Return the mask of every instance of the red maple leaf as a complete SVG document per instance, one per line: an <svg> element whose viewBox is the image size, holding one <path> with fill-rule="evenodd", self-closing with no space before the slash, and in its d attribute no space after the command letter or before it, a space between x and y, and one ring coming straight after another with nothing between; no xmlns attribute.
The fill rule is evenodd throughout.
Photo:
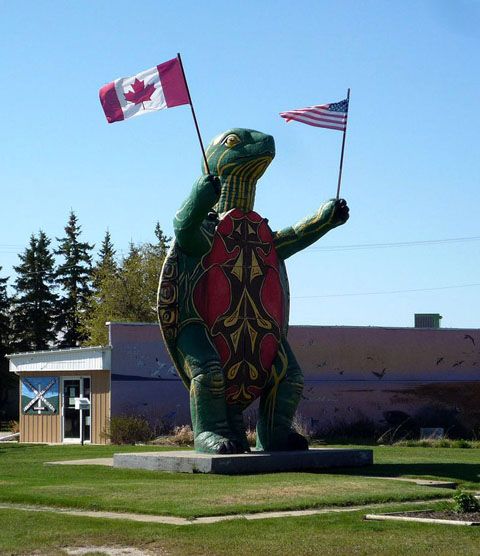
<svg viewBox="0 0 480 556"><path fill-rule="evenodd" d="M136 78L134 83L131 86L133 90L123 94L125 98L128 102L131 102L137 105L143 102L151 100L151 96L155 90L155 84L149 84L145 88L144 81L140 81Z"/></svg>

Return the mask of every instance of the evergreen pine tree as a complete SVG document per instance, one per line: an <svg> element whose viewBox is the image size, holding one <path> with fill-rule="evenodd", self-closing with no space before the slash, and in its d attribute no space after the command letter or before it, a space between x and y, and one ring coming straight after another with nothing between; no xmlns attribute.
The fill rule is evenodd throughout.
<svg viewBox="0 0 480 556"><path fill-rule="evenodd" d="M118 290L120 294L117 299L121 306L122 320L129 322L155 322L155 306L152 307L151 301L152 297L151 285L148 274L145 267L146 262L144 245L136 245L131 241L127 256L122 259L118 278ZM158 280L155 280L157 285L153 284L156 291L158 287Z"/></svg>
<svg viewBox="0 0 480 556"><path fill-rule="evenodd" d="M4 355L9 352L8 346L10 342L11 338L10 306L10 300L7 293L7 286L8 278L0 278L0 367L4 361Z"/></svg>
<svg viewBox="0 0 480 556"><path fill-rule="evenodd" d="M7 411L7 401L9 397L9 391L13 390L18 387L18 378L9 372L9 365L8 360L4 356L11 351L11 316L10 312L11 306L10 300L7 293L7 284L8 278L0 278L0 420L8 418ZM11 418L16 415L10 415Z"/></svg>
<svg viewBox="0 0 480 556"><path fill-rule="evenodd" d="M56 306L58 299L55 293L54 258L49 248L50 240L41 229L37 237L32 233L29 245L19 257L21 261L20 265L14 267L17 276L14 287L15 291L12 316L13 340L15 350L20 351L48 349L57 340L54 328L56 311Z"/></svg>
<svg viewBox="0 0 480 556"><path fill-rule="evenodd" d="M75 214L72 209L67 225L65 227L65 236L57 239L59 246L55 253L63 258L63 264L59 265L56 275L57 282L63 291L63 295L59 301L59 313L57 323L57 332L61 334L60 347L76 347L86 340L86 333L80 322L81 316L87 309L90 292L90 284L92 268L92 261L90 253L94 247L88 243L80 241L81 227Z"/></svg>
<svg viewBox="0 0 480 556"><path fill-rule="evenodd" d="M114 248L109 230L107 229L98 254L98 260L92 272L93 290L97 290L102 279L106 276L115 274L117 270L117 264L115 258L116 252Z"/></svg>
<svg viewBox="0 0 480 556"><path fill-rule="evenodd" d="M127 255L121 258L117 264L112 256L115 267L109 267L109 258L102 255L111 251L112 247L105 249L108 242L104 241L97 267L109 268L108 272L98 273L99 280L95 287L95 291L89 311L84 320L84 325L90 336L87 343L91 345L103 345L108 341L105 322L110 321L143 322L155 322L157 318L156 313L156 300L160 273L170 240L164 234L158 222L155 229L155 235L157 239L156 243L135 244L131 242Z"/></svg>
<svg viewBox="0 0 480 556"><path fill-rule="evenodd" d="M159 248L161 256L165 256L168 250L172 238L165 236L158 220L155 227L155 235L157 239L157 247Z"/></svg>
<svg viewBox="0 0 480 556"><path fill-rule="evenodd" d="M118 267L115 256L116 252L114 248L109 230L107 229L98 254L98 259L92 271L92 286L89 297L86 310L80 315L80 322L82 334L84 339L82 343L92 345L104 345L108 342L106 331L105 322L113 317L110 316L111 311L109 299L112 295L112 291L115 287L117 277Z"/></svg>

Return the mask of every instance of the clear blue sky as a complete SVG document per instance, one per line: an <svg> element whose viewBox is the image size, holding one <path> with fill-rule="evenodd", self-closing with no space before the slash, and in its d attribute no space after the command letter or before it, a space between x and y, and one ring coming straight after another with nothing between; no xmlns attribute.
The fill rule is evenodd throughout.
<svg viewBox="0 0 480 556"><path fill-rule="evenodd" d="M2 207L0 246L1 276L10 275L31 234L43 229L50 238L61 237L71 208L77 213L85 239L99 246L108 227L118 253L127 250L129 242L152 241L156 220L171 235L173 215L199 175L201 157L188 105L108 125L98 99L99 88L119 77L129 76L167 60L181 52L204 142L229 127L247 127L273 134L278 154L257 187L256 210L270 221L273 230L292 224L335 195L342 133L283 121L278 115L279 111L342 100L351 87L351 100L342 189L352 211L349 222L288 261L292 300L292 324L412 326L414 312L441 312L445 327L480 327L480 279L479 110L480 3L476 0L312 1L175 2L157 1L52 2L45 1L2 2L0 6L0 37L3 111L1 159ZM342 250L340 246L425 241L473 237L477 240ZM472 284L476 286L404 292Z"/></svg>

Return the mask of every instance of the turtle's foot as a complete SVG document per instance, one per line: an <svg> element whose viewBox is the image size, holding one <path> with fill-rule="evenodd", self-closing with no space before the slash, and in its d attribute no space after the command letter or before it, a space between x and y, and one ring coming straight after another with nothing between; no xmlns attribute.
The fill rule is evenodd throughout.
<svg viewBox="0 0 480 556"><path fill-rule="evenodd" d="M272 438L271 436L266 439L266 441L259 436L257 431L257 449L269 452L272 451L301 451L308 450L308 442L306 438L294 430L287 431L283 430L284 431L277 431L277 434Z"/></svg>
<svg viewBox="0 0 480 556"><path fill-rule="evenodd" d="M195 447L195 451L200 453L221 454L232 454L243 453L244 449L240 443L236 441L210 431L206 431L199 434L195 439L194 445Z"/></svg>
<svg viewBox="0 0 480 556"><path fill-rule="evenodd" d="M308 442L306 438L302 435L295 431L293 431L288 435L287 446L287 450L295 451L299 451L308 450Z"/></svg>

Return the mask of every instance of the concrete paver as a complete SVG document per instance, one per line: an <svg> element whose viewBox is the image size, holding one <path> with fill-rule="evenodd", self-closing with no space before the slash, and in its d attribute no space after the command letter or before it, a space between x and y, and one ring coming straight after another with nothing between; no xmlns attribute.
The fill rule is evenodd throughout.
<svg viewBox="0 0 480 556"><path fill-rule="evenodd" d="M113 467L113 458L93 458L89 459L70 460L64 461L44 462L44 465L93 465L108 466Z"/></svg>
<svg viewBox="0 0 480 556"><path fill-rule="evenodd" d="M372 479L399 481L408 482L416 484L420 486L432 487L445 488L456 489L458 483L451 481L446 481L425 479L421 479L398 477L374 476L362 476L363 478Z"/></svg>
<svg viewBox="0 0 480 556"><path fill-rule="evenodd" d="M361 506L353 506L346 508L328 508L292 511L277 511L241 514L237 514L201 517L189 519L180 517L145 514L139 514L124 512L78 510L45 506L40 506L9 503L0 503L0 509L41 512L46 512L83 517L89 517L105 519L117 519L149 523L154 523L172 525L185 525L208 524L237 519L253 520L264 519L272 519L318 515L366 510L391 506L416 505L426 504L426 501L409 501L411 502L385 503L372 504ZM435 502L449 500L450 499L436 499Z"/></svg>

